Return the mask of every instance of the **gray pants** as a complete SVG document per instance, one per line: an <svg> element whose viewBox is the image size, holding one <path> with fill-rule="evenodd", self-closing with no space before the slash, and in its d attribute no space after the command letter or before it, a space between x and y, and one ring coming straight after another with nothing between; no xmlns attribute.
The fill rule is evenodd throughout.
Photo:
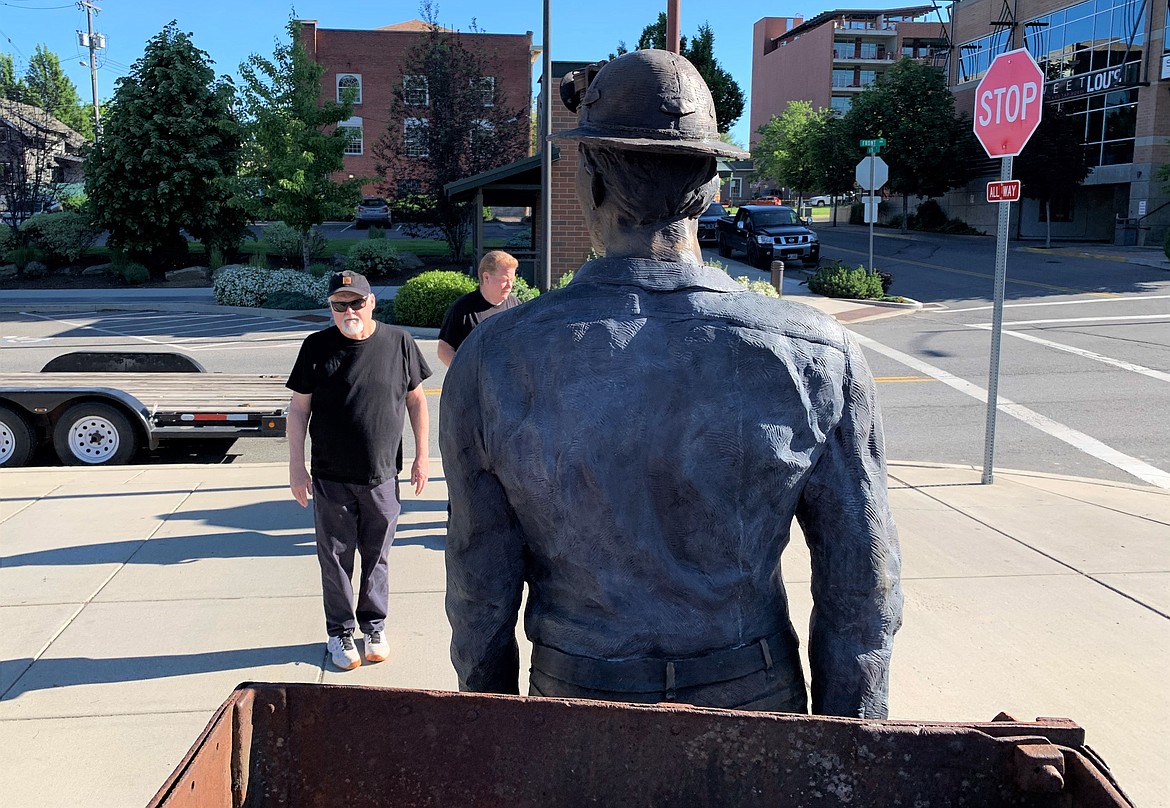
<svg viewBox="0 0 1170 808"><path fill-rule="evenodd" d="M325 620L329 636L351 633L359 626L364 634L383 630L388 607L388 553L393 541L401 509L397 478L375 486L348 484L313 478L315 530L322 585ZM355 552L361 557L360 580L355 612L352 582Z"/></svg>

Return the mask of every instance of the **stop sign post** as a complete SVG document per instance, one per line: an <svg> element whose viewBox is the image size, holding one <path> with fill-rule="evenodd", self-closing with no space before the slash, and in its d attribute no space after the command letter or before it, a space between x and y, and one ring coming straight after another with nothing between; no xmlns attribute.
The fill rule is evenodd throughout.
<svg viewBox="0 0 1170 808"><path fill-rule="evenodd" d="M1013 158L1020 154L1040 123L1042 115L1044 75L1027 49L1019 49L998 55L976 88L973 132L990 158L1001 157L1001 187L1007 186L1012 178ZM1007 244L1011 202L1004 198L999 204L991 350L987 404L984 465L982 484L993 483L994 450L1003 308L1006 278Z"/></svg>
<svg viewBox="0 0 1170 808"><path fill-rule="evenodd" d="M888 181L888 165L877 155L877 151L887 142L883 139L861 140L861 146L869 150L869 155L861 160L855 168L855 177L858 184L869 193L864 200L865 221L869 223L869 269L873 271L873 228L877 218L878 198L875 193Z"/></svg>

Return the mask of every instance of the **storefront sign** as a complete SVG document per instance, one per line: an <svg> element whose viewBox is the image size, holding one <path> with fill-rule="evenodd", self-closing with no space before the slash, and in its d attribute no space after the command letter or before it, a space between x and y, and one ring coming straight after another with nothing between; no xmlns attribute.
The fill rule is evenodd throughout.
<svg viewBox="0 0 1170 808"><path fill-rule="evenodd" d="M1140 65L1136 61L1122 65L1104 69L1047 83L1044 90L1044 101L1049 102L1062 101L1137 85L1140 77Z"/></svg>

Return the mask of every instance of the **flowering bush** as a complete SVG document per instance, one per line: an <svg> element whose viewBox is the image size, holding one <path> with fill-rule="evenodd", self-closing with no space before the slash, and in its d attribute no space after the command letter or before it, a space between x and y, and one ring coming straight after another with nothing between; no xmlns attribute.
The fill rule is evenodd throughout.
<svg viewBox="0 0 1170 808"><path fill-rule="evenodd" d="M270 270L247 266L233 266L222 270L215 280L213 289L215 301L218 305L261 307L266 304L269 296L277 292L297 293L312 301L317 306L325 306L328 283L327 277L316 278L307 273L291 270Z"/></svg>
<svg viewBox="0 0 1170 808"><path fill-rule="evenodd" d="M768 297L778 298L779 295L775 288L769 283L761 280L754 280L746 276L739 276L735 280L747 290Z"/></svg>

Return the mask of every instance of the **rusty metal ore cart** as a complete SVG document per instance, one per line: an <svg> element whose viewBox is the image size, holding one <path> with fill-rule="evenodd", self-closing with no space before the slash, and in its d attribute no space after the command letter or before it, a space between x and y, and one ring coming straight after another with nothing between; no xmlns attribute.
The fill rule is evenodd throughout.
<svg viewBox="0 0 1170 808"><path fill-rule="evenodd" d="M641 808L691 808L697 806L1051 806L1130 806L1102 763L1084 746L1084 730L1066 719L975 724L874 721L704 709L341 686L246 683L232 694L149 805L160 808L347 807L556 808L572 806L637 806Z"/></svg>

